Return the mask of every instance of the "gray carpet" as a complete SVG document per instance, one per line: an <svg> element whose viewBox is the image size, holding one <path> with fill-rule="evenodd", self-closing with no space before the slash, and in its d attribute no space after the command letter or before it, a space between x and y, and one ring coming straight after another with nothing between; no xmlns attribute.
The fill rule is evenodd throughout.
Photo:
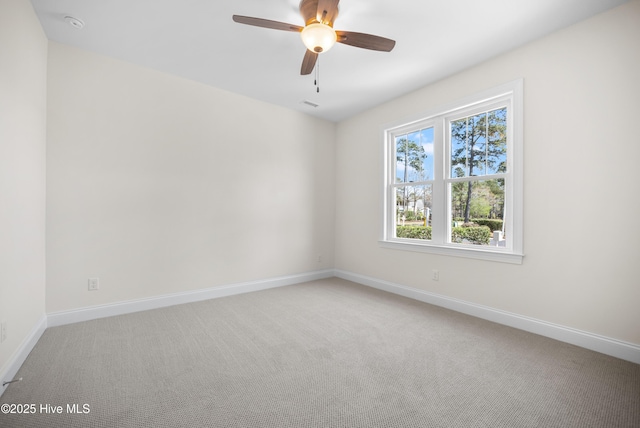
<svg viewBox="0 0 640 428"><path fill-rule="evenodd" d="M63 427L244 427L302 428L316 427L640 427L640 366L587 350L334 278L307 283L47 329L17 375L25 379L8 387L0 403L36 404L36 414L0 414L0 427L48 428ZM63 414L46 414L41 405L63 406ZM66 413L76 403L75 411L88 413Z"/></svg>

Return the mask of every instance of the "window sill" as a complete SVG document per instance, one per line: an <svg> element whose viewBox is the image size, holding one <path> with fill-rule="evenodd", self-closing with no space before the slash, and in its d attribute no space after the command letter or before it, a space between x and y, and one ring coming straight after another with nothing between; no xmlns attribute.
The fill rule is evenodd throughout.
<svg viewBox="0 0 640 428"><path fill-rule="evenodd" d="M421 242L414 243L406 240L400 241L381 241L379 243L381 247L396 250L420 252L442 255L459 257L499 262L515 264L522 264L524 255L502 250L495 250L485 247L479 248L458 246L432 245Z"/></svg>

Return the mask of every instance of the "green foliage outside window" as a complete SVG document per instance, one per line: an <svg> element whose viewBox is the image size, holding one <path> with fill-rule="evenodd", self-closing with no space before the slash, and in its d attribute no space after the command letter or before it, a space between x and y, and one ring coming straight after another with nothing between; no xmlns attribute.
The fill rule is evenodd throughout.
<svg viewBox="0 0 640 428"><path fill-rule="evenodd" d="M463 243L465 242L478 245L486 245L490 242L492 235L490 228L486 226L479 226L475 227L452 227L452 242L457 243ZM398 225L396 228L396 235L398 238L417 239L430 240L432 236L432 227L418 226L413 225L409 226L402 226Z"/></svg>
<svg viewBox="0 0 640 428"><path fill-rule="evenodd" d="M491 239L492 233L488 226L480 226L478 227L453 227L451 240L455 243L464 243L465 240L470 243L480 245L488 245Z"/></svg>
<svg viewBox="0 0 640 428"><path fill-rule="evenodd" d="M419 226L397 226L396 231L396 235L398 238L421 239L431 240L432 229L431 227Z"/></svg>

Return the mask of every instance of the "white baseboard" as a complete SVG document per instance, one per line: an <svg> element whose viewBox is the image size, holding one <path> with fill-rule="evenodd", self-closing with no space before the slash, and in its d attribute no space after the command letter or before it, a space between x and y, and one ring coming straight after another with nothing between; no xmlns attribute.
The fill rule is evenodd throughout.
<svg viewBox="0 0 640 428"><path fill-rule="evenodd" d="M205 289L163 295L147 298L89 307L67 311L56 312L48 314L47 326L51 327L130 313L205 300L256 291L304 282L331 277L335 272L331 269L312 272L233 284Z"/></svg>
<svg viewBox="0 0 640 428"><path fill-rule="evenodd" d="M12 380L46 329L47 327L47 318L44 314L38 321L31 331L24 340L16 352L10 357L9 362L5 369L0 372L0 398L7 387L2 387L2 383Z"/></svg>
<svg viewBox="0 0 640 428"><path fill-rule="evenodd" d="M57 312L42 316L19 348L10 359L8 365L0 373L0 380L4 382L13 378L47 327L56 326L95 319L222 297L300 283L334 276L392 293L424 302L558 340L635 363L640 364L640 345L626 342L520 315L425 291L345 271L328 269L314 272L240 283L189 292L177 293L74 310ZM0 387L0 397L6 388Z"/></svg>
<svg viewBox="0 0 640 428"><path fill-rule="evenodd" d="M334 270L335 276L354 282L413 299L477 317L561 341L635 363L640 364L640 345L626 342L524 316L484 306L437 294L357 274L340 270Z"/></svg>
<svg viewBox="0 0 640 428"><path fill-rule="evenodd" d="M10 359L8 365L0 373L0 381L4 382L13 379L25 360L44 332L46 328L118 315L211 299L300 283L334 276L333 268L325 270L233 284L205 289L164 295L110 304L52 313L43 316ZM6 388L0 387L0 397Z"/></svg>

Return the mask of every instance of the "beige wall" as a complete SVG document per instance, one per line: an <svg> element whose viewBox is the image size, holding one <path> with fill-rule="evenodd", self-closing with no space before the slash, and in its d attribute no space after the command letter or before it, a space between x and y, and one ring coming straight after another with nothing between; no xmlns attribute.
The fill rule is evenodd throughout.
<svg viewBox="0 0 640 428"><path fill-rule="evenodd" d="M47 181L47 313L250 281L333 268L334 179L335 127L333 123L133 65L52 42L49 46ZM100 291L87 292L88 277L100 277Z"/></svg>
<svg viewBox="0 0 640 428"><path fill-rule="evenodd" d="M392 282L640 345L640 282L639 275L640 209L636 176L640 155L640 140L636 129L640 111L640 1L629 3L340 123L337 132L336 199L336 268L358 274ZM383 249L378 244L381 226L382 170L382 130L385 125L515 79L524 78L525 115L524 263L517 265ZM432 268L440 271L440 282L429 279Z"/></svg>
<svg viewBox="0 0 640 428"><path fill-rule="evenodd" d="M7 341L0 343L0 374L4 374L29 335L42 321L45 314L45 170L47 41L29 1L24 0L0 0L0 321L7 324Z"/></svg>

